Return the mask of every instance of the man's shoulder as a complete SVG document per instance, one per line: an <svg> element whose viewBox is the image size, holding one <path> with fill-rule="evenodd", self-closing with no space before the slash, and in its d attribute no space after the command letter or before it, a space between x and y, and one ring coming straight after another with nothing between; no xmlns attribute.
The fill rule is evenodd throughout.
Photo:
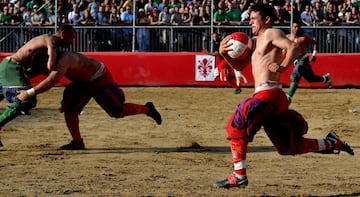
<svg viewBox="0 0 360 197"><path fill-rule="evenodd" d="M273 33L280 34L278 33L283 34L285 35L283 31L282 30L277 28L272 27L270 28L265 29L264 33L267 34L275 34Z"/></svg>

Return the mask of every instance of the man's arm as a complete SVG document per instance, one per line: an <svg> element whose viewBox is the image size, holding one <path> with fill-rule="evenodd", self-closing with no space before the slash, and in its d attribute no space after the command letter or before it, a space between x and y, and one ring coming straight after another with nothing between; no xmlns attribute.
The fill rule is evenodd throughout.
<svg viewBox="0 0 360 197"><path fill-rule="evenodd" d="M292 65L296 58L297 59L301 54L301 49L299 45L292 41L288 39L282 31L278 29L272 29L272 31L267 31L267 36L271 36L272 44L277 47L281 49L286 51L286 55L282 62L278 65L272 64L268 68L273 72L282 72L286 70L290 65Z"/></svg>
<svg viewBox="0 0 360 197"><path fill-rule="evenodd" d="M50 36L46 41L48 52L48 56L49 56L48 58L47 67L49 71L49 72L53 70L55 66L57 53L57 49L55 45L55 38L52 36Z"/></svg>
<svg viewBox="0 0 360 197"><path fill-rule="evenodd" d="M318 44L316 40L309 36L305 36L306 42L307 43L313 46L312 49L313 47L312 56L310 57L310 61L314 62L316 61L317 49Z"/></svg>
<svg viewBox="0 0 360 197"><path fill-rule="evenodd" d="M63 71L51 71L47 78L46 78L34 87L30 89L26 90L19 91L17 98L23 101L31 97L44 92L48 90L54 86L64 75L65 74L65 70L61 70Z"/></svg>

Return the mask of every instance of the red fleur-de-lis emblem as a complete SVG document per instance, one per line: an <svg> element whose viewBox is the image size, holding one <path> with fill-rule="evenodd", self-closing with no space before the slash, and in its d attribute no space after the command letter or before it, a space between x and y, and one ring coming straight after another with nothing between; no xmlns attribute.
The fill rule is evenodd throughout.
<svg viewBox="0 0 360 197"><path fill-rule="evenodd" d="M213 60L205 58L203 59L198 61L197 64L197 68L199 73L205 78L210 74L213 68L212 64L213 62Z"/></svg>

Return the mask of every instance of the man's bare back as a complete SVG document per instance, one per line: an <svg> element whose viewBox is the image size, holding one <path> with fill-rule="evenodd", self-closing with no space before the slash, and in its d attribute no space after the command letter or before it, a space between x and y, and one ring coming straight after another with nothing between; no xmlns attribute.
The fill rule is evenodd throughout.
<svg viewBox="0 0 360 197"><path fill-rule="evenodd" d="M82 54L78 53L69 52L65 52L60 54L58 59L57 64L54 69L54 73L58 73L57 75L62 76L60 77L64 76L67 78L72 81L81 82L90 82L92 78L99 70L102 66L102 64L96 60Z"/></svg>
<svg viewBox="0 0 360 197"><path fill-rule="evenodd" d="M96 60L84 55L79 53L69 52L65 52L58 54L56 65L52 71L48 73L48 76L33 88L35 94L39 94L48 90L51 88L64 77L68 78L70 81L77 82L81 82L85 83L90 82L94 80L105 72L105 66L101 63ZM111 75L110 77L97 82L97 86L101 86L112 82ZM26 100L30 95L25 91L20 91L18 98L21 100ZM46 65L41 65L44 67Z"/></svg>
<svg viewBox="0 0 360 197"><path fill-rule="evenodd" d="M11 56L22 65L26 65L30 62L31 58L31 55L37 50L47 49L49 42L52 42L52 36L50 36L46 34L35 37L28 42L16 52Z"/></svg>
<svg viewBox="0 0 360 197"><path fill-rule="evenodd" d="M30 64L33 53L37 51L46 49L49 57L48 59L47 66L48 69L51 70L54 68L56 62L57 56L57 48L62 46L66 47L70 46L73 42L76 35L75 30L69 25L62 25L59 29L54 35L49 35L45 34L35 37L30 40L15 53L11 57L27 69L32 66Z"/></svg>

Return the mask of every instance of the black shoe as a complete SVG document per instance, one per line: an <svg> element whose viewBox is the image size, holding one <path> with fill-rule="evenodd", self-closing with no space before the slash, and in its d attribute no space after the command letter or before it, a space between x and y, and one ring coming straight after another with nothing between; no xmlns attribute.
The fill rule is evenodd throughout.
<svg viewBox="0 0 360 197"><path fill-rule="evenodd" d="M354 155L354 152L352 148L345 142L341 141L338 135L334 132L329 132L326 137L326 141L327 139L332 145L332 152L336 154L339 154L340 151L344 151L351 155Z"/></svg>
<svg viewBox="0 0 360 197"><path fill-rule="evenodd" d="M233 174L231 174L227 179L220 181L215 182L214 185L216 187L229 189L228 188L236 187L240 188L242 187L246 187L248 185L248 181L247 177L243 178L244 179L239 179Z"/></svg>
<svg viewBox="0 0 360 197"><path fill-rule="evenodd" d="M154 119L159 126L162 122L162 119L160 114L155 108L152 102L147 102L145 105L149 108L149 112L146 115Z"/></svg>
<svg viewBox="0 0 360 197"><path fill-rule="evenodd" d="M243 91L241 89L237 89L233 91L233 94L239 94Z"/></svg>
<svg viewBox="0 0 360 197"><path fill-rule="evenodd" d="M72 140L69 144L64 145L59 148L61 150L84 150L85 148L84 142L82 141L76 141Z"/></svg>
<svg viewBox="0 0 360 197"><path fill-rule="evenodd" d="M327 73L323 76L324 79L324 83L326 83L330 89L332 86L332 82L330 73Z"/></svg>
<svg viewBox="0 0 360 197"><path fill-rule="evenodd" d="M0 147L3 147L3 144L0 138Z"/></svg>

